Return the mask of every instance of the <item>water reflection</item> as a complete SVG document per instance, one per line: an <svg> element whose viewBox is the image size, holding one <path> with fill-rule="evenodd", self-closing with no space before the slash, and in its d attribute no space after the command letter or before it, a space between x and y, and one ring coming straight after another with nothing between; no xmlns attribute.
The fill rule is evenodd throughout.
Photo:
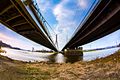
<svg viewBox="0 0 120 80"><path fill-rule="evenodd" d="M65 57L65 62L68 62L73 63L77 61L82 61L83 60L83 56L76 56L72 55L74 56Z"/></svg>
<svg viewBox="0 0 120 80"><path fill-rule="evenodd" d="M95 60L93 59L104 57L109 55L113 53L119 49L120 48L115 48L111 49L98 51L90 52L85 52L84 51L83 56L84 57L78 56L79 58L72 56L70 57L72 58L67 59L65 56L60 53L56 54L51 53L47 53L33 52L18 50L17 50L6 48L2 48L8 52L6 53L1 53L1 55L8 56L8 57L13 59L18 60L29 62L29 61L33 62L37 62L36 61L38 62L42 61L54 63L62 63L69 62L73 62L81 60L86 61Z"/></svg>
<svg viewBox="0 0 120 80"><path fill-rule="evenodd" d="M59 53L57 54L53 54L48 57L49 58L49 62L56 63L64 63L65 62L65 58L63 54Z"/></svg>
<svg viewBox="0 0 120 80"><path fill-rule="evenodd" d="M102 50L90 52L84 52L83 60L86 61L88 61L93 60L97 58L105 57L112 54L116 52L119 48L114 48L110 49Z"/></svg>

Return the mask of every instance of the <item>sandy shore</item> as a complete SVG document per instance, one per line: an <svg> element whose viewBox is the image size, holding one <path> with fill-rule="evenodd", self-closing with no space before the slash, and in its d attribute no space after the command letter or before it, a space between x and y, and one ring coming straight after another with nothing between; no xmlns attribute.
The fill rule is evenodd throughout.
<svg viewBox="0 0 120 80"><path fill-rule="evenodd" d="M83 62L81 61L77 62L70 64L72 63L63 63L59 64L55 63L54 64L42 62L36 63L27 63L19 61L16 61L0 55L0 80L120 80L120 51L116 52L116 53L104 58L98 59L91 61L87 62Z"/></svg>

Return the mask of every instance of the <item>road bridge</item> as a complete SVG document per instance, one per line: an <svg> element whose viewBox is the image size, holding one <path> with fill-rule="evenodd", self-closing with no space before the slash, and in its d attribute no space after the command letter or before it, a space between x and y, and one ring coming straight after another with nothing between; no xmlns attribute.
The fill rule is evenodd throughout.
<svg viewBox="0 0 120 80"><path fill-rule="evenodd" d="M99 4L94 7L94 8L85 21L79 26L78 30L76 30L76 32L73 36L65 46L62 50L63 51L65 49L70 48L68 49L73 49L77 48L77 47L93 41L105 36L119 29L120 29L120 4L119 0L100 0Z"/></svg>
<svg viewBox="0 0 120 80"><path fill-rule="evenodd" d="M45 29L45 27L43 23L41 23L43 22L39 20L39 17L37 13L34 8L36 7L33 4L33 3L26 5L22 2L26 0L0 0L0 22L6 26L7 27L19 34L31 40L44 46L53 50L57 51L57 49L51 38L49 34ZM27 1L31 1L31 2L33 1L29 0ZM42 18L44 19L43 16Z"/></svg>
<svg viewBox="0 0 120 80"><path fill-rule="evenodd" d="M42 15L43 14L37 14L39 13L39 9L37 9L36 4L31 0L27 0L24 2L25 0L1 0L0 3L0 22L17 33L31 40L40 44L53 50L57 51L56 47L52 40L50 35L45 26L46 21ZM85 44L98 39L115 31L119 29L120 29L120 4L118 0L100 0L98 5L96 5L92 11L86 19L79 27L76 31L75 33L70 40L65 46L62 50L69 48L70 49L74 49L77 47Z"/></svg>

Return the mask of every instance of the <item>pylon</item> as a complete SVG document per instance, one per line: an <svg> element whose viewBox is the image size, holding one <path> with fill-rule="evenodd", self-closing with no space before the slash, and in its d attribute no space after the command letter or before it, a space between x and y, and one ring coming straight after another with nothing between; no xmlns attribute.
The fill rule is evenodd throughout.
<svg viewBox="0 0 120 80"><path fill-rule="evenodd" d="M56 40L55 44L57 47L58 49L58 44L57 33L56 36Z"/></svg>

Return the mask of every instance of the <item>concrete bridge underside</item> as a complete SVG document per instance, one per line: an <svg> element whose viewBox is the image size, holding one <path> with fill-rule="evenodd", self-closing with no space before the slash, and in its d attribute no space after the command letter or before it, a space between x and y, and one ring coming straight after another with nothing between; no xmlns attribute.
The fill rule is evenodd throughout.
<svg viewBox="0 0 120 80"><path fill-rule="evenodd" d="M53 45L44 33L43 33L36 23L28 12L25 7L21 1L22 0L0 0L0 22L3 24L7 27L11 29L17 33L31 40L40 44L53 50L57 51L57 50L54 44Z"/></svg>
<svg viewBox="0 0 120 80"><path fill-rule="evenodd" d="M120 29L120 5L119 0L101 0L101 2L97 5L99 6L96 6L89 16L87 20L82 24L84 25L80 25L78 30L75 34L66 45L63 49L63 50L67 48L74 49L74 48L85 44L98 39L115 31L119 29Z"/></svg>

